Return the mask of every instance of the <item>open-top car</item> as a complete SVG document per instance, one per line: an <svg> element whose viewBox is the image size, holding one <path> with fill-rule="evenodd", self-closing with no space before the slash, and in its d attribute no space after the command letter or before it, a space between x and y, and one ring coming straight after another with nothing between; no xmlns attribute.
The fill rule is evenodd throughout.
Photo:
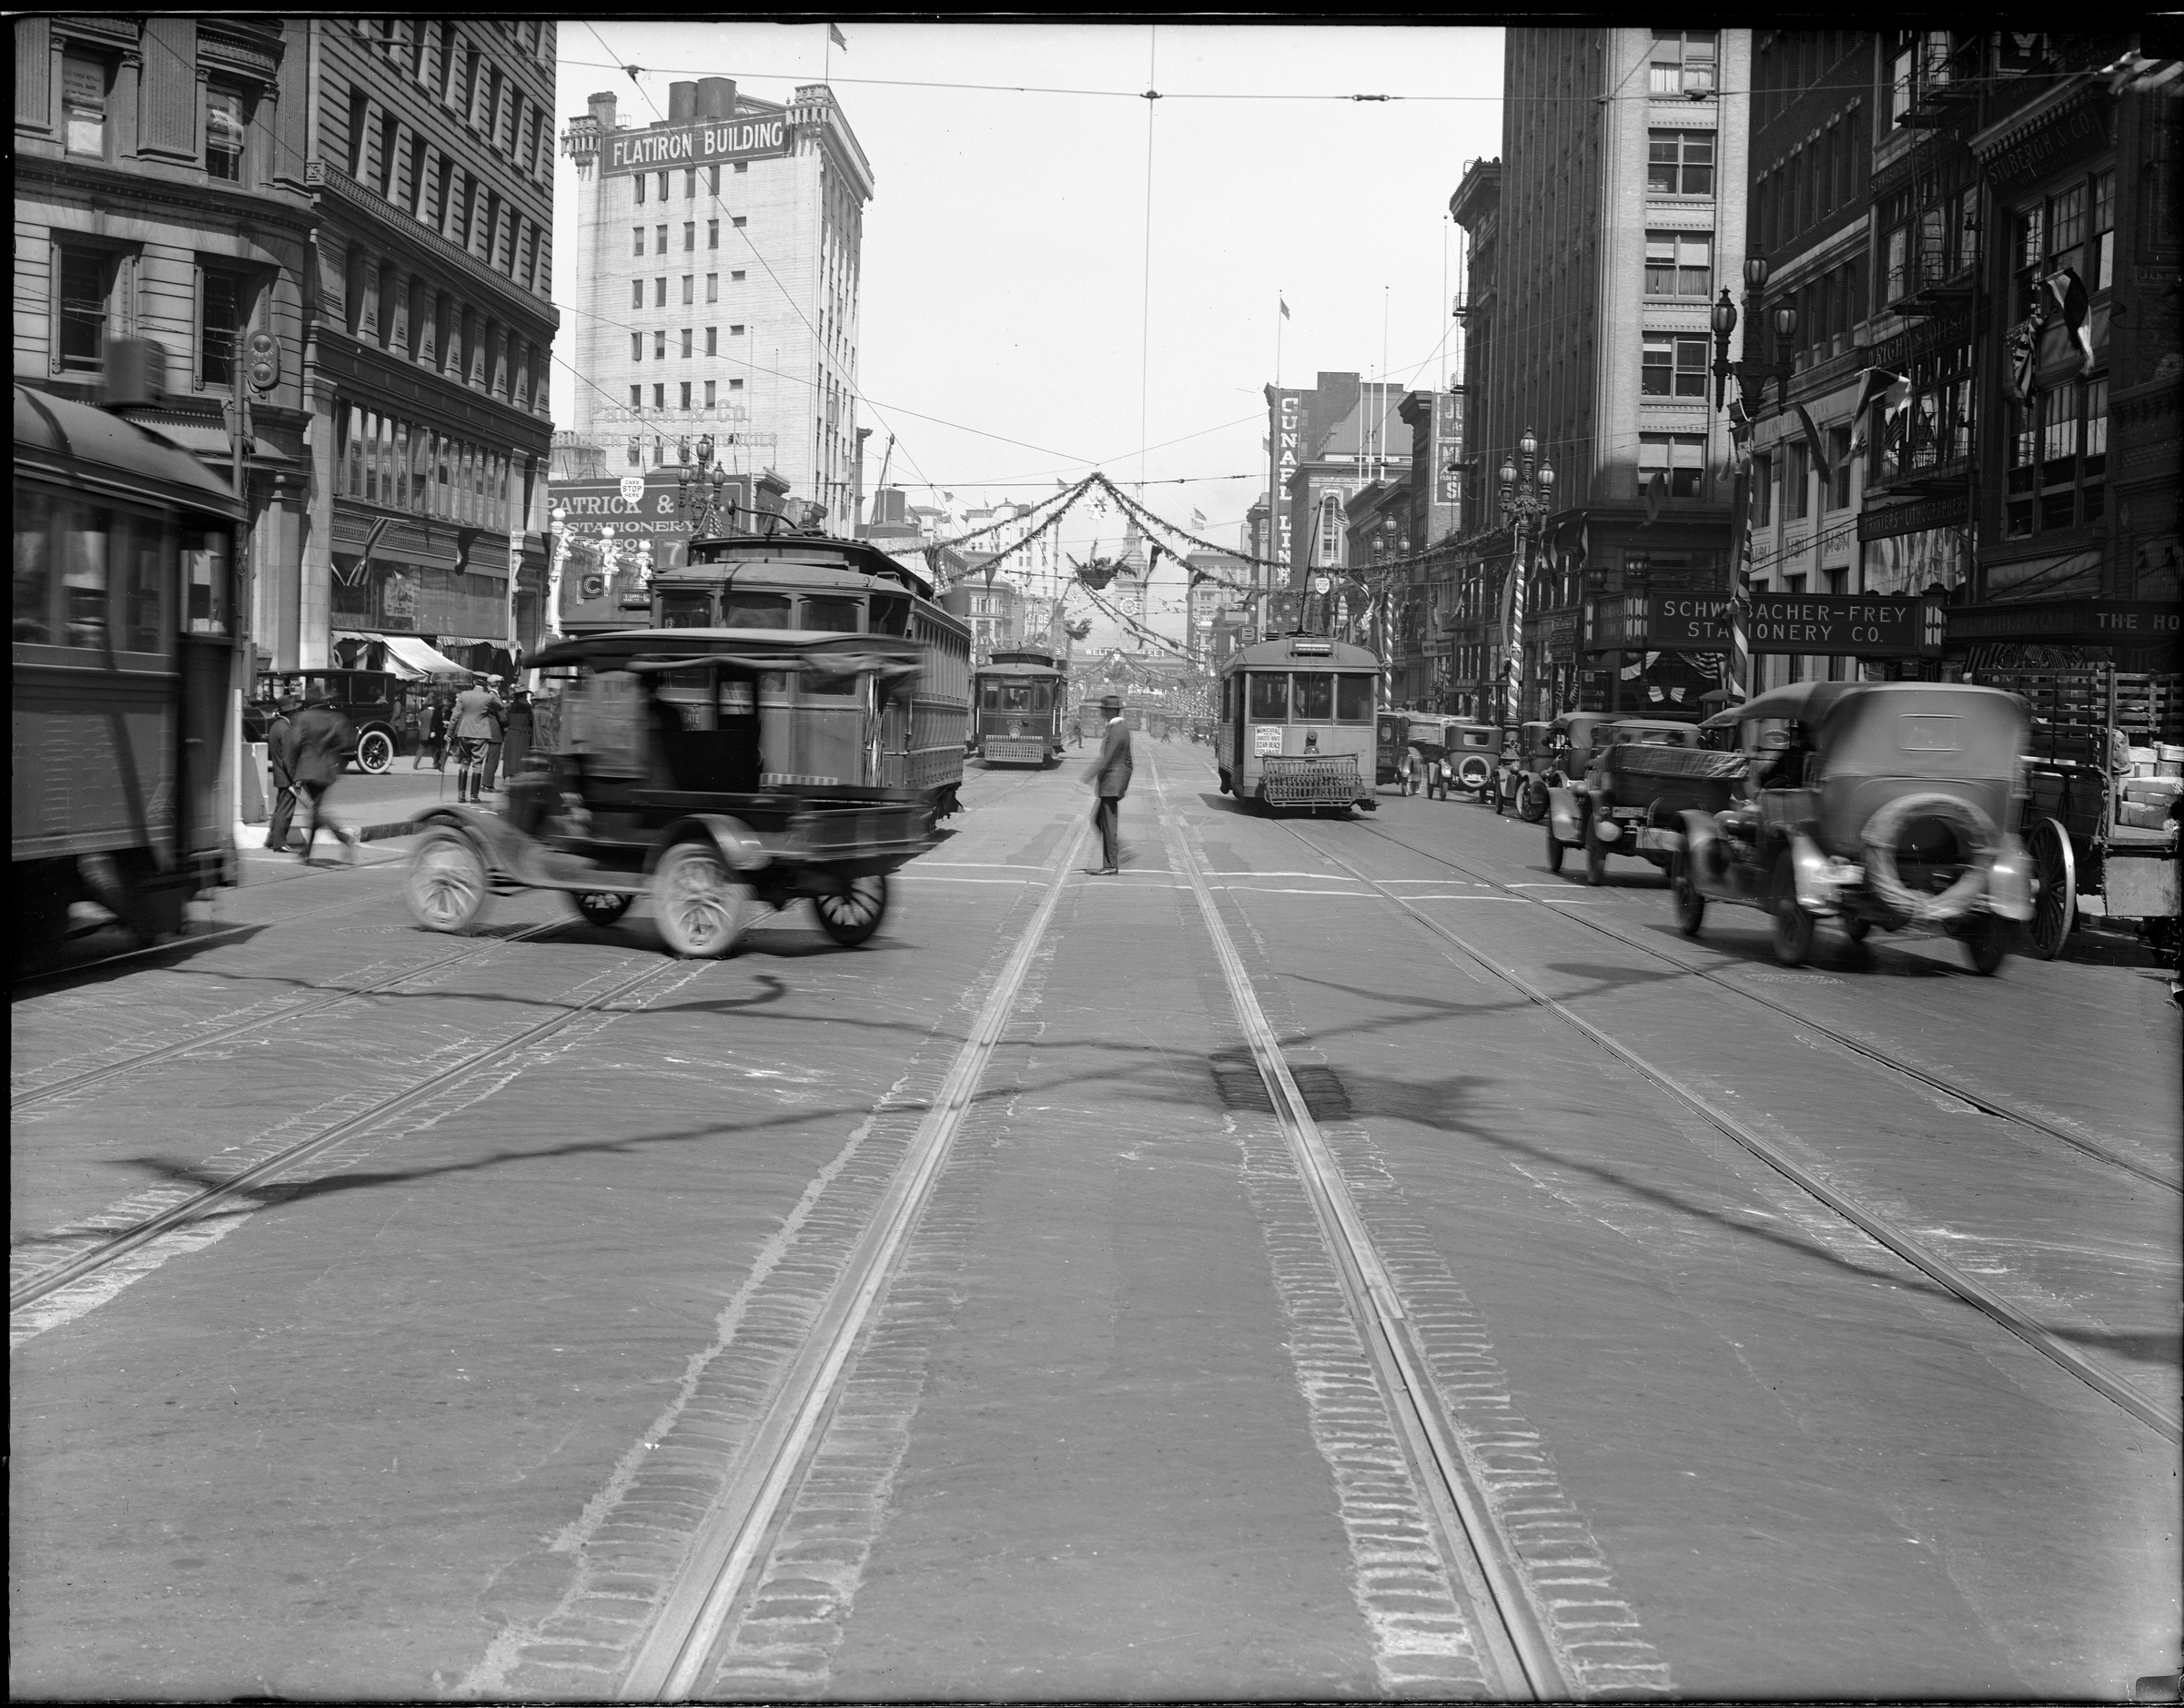
<svg viewBox="0 0 2184 1708"><path fill-rule="evenodd" d="M1643 858L1663 869L1683 842L1682 814L1687 811L1715 812L1727 808L1748 767L1744 755L1701 749L1696 726L1689 723L1625 717L1593 730L1590 762L1582 773L1563 783L1550 780L1547 848L1549 869L1560 871L1567 846L1582 847L1586 883L1596 886L1603 881L1610 854Z"/></svg>
<svg viewBox="0 0 2184 1708"><path fill-rule="evenodd" d="M1678 925L1696 936L1711 899L1758 907L1773 915L1774 955L1791 966L1808 958L1817 920L1836 917L1855 942L1874 927L1936 929L1961 941L1976 972L1996 972L2032 911L2027 859L2018 834L2024 804L2025 702L2013 693L1968 684L1804 682L1773 690L1707 720L1706 727L1740 726L1751 767L1742 801L1724 811L1683 813L1684 844L1670 859Z"/></svg>
<svg viewBox="0 0 2184 1708"><path fill-rule="evenodd" d="M916 642L881 635L767 630L674 629L607 632L555 643L535 656L556 714L541 722L548 738L525 771L509 783L501 814L444 805L428 814L405 880L412 913L431 930L458 931L476 922L490 894L535 887L561 890L588 922L612 925L639 894L649 895L661 937L675 954L713 957L731 950L753 901L779 909L806 897L828 935L845 945L864 943L888 909L888 874L932 844L933 801L900 783L904 755L885 751L887 702L908 693L919 672Z"/></svg>

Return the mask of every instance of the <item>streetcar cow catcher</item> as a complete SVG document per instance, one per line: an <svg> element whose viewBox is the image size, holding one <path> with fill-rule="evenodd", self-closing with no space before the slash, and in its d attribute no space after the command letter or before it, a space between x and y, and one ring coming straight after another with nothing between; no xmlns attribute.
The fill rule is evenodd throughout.
<svg viewBox="0 0 2184 1708"><path fill-rule="evenodd" d="M32 952L65 933L72 904L96 901L147 940L182 929L184 904L205 888L235 881L233 764L239 675L234 541L240 512L227 484L174 442L100 409L16 387L15 399L12 813L17 953Z"/></svg>

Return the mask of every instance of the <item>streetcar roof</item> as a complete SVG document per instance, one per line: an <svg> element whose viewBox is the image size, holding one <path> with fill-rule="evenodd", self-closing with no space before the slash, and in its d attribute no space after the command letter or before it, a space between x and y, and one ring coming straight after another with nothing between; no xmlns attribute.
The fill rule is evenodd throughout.
<svg viewBox="0 0 2184 1708"><path fill-rule="evenodd" d="M223 514L233 515L237 510L232 487L193 455L167 439L106 410L46 393L35 393L19 385L15 388L14 432L17 458L44 452L57 459L104 465L136 480L155 482L171 490L177 499L186 498Z"/></svg>
<svg viewBox="0 0 2184 1708"><path fill-rule="evenodd" d="M861 633L763 629L693 629L621 630L566 640L542 649L530 662L537 668L580 664L641 670L670 670L718 662L752 672L807 668L839 672L902 673L920 668L923 650L915 641Z"/></svg>
<svg viewBox="0 0 2184 1708"><path fill-rule="evenodd" d="M1246 648L1232 655L1223 665L1224 673L1239 669L1331 669L1380 671L1380 660L1371 650L1320 635L1299 634L1275 637Z"/></svg>
<svg viewBox="0 0 2184 1708"><path fill-rule="evenodd" d="M869 541L818 534L770 536L728 536L693 540L689 550L693 561L676 571L664 572L660 579L690 575L692 571L740 569L763 563L774 569L802 567L844 570L891 580L930 599L933 595L932 579ZM704 561L694 561L700 551L709 554Z"/></svg>
<svg viewBox="0 0 2184 1708"><path fill-rule="evenodd" d="M989 663L977 668L976 674L982 677L1018 677L1042 680L1060 677L1064 673L1053 665L1015 662L1003 663Z"/></svg>

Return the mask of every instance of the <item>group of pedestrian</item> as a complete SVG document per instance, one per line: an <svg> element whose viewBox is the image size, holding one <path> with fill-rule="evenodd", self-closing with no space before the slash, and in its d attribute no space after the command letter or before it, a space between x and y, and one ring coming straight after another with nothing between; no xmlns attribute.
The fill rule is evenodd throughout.
<svg viewBox="0 0 2184 1708"><path fill-rule="evenodd" d="M329 695L305 703L290 697L276 703L267 728L268 760L277 792L266 844L268 851L286 852L293 816L299 803L307 809L300 860L310 864L318 831L324 826L352 864L360 859L358 835L335 821L326 804L327 797L356 744L355 729Z"/></svg>

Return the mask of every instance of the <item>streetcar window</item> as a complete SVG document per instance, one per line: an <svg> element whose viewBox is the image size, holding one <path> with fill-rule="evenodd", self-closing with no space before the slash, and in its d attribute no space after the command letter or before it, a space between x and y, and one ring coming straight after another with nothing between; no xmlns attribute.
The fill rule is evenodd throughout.
<svg viewBox="0 0 2184 1708"><path fill-rule="evenodd" d="M1045 683L1031 684L1031 706L1034 711L1044 712L1050 710L1052 705L1052 695L1050 686Z"/></svg>
<svg viewBox="0 0 2184 1708"><path fill-rule="evenodd" d="M72 647L103 649L106 644L109 532L112 520L111 511L71 501L65 505L61 518L62 607L62 642Z"/></svg>
<svg viewBox="0 0 2184 1708"><path fill-rule="evenodd" d="M1333 712L1333 675L1326 672L1299 672L1294 676L1293 701L1293 716L1299 722L1332 721Z"/></svg>
<svg viewBox="0 0 2184 1708"><path fill-rule="evenodd" d="M186 525L181 535L181 554L188 604L187 621L189 632L227 634L232 618L228 536L223 529Z"/></svg>
<svg viewBox="0 0 2184 1708"><path fill-rule="evenodd" d="M870 598L869 617L871 632L900 637L908 634L911 603L907 597L875 594Z"/></svg>
<svg viewBox="0 0 2184 1708"><path fill-rule="evenodd" d="M1337 678L1336 722L1369 723L1373 719L1375 708L1375 679L1370 674L1343 674Z"/></svg>
<svg viewBox="0 0 2184 1708"><path fill-rule="evenodd" d="M177 547L174 533L157 518L127 514L119 519L115 552L116 575L116 645L118 651L146 654L164 654L167 650L167 625L165 616L165 593L173 574Z"/></svg>
<svg viewBox="0 0 2184 1708"><path fill-rule="evenodd" d="M788 630L791 626L791 597L785 594L743 591L731 589L723 595L722 626L731 628L773 629Z"/></svg>
<svg viewBox="0 0 2184 1708"><path fill-rule="evenodd" d="M803 598L800 627L807 631L854 632L859 632L861 599L854 597L823 597L807 595Z"/></svg>
<svg viewBox="0 0 2184 1708"><path fill-rule="evenodd" d="M1003 682L988 685L997 688L1000 695L999 709L1006 712L1023 713L1032 709L1031 689L1029 684L1019 682Z"/></svg>
<svg viewBox="0 0 2184 1708"><path fill-rule="evenodd" d="M14 490L14 610L13 640L18 643L47 643L51 640L53 581L51 554L54 500L47 493L17 484Z"/></svg>
<svg viewBox="0 0 2184 1708"><path fill-rule="evenodd" d="M838 675L810 672L801 672L801 698L819 697L833 699L846 698L857 692L860 679L854 672Z"/></svg>
<svg viewBox="0 0 2184 1708"><path fill-rule="evenodd" d="M1254 673L1249 677L1249 716L1255 721L1286 721L1288 716L1289 678L1285 673Z"/></svg>
<svg viewBox="0 0 2184 1708"><path fill-rule="evenodd" d="M703 592L670 592L662 595L661 628L703 628L710 625L711 596Z"/></svg>

